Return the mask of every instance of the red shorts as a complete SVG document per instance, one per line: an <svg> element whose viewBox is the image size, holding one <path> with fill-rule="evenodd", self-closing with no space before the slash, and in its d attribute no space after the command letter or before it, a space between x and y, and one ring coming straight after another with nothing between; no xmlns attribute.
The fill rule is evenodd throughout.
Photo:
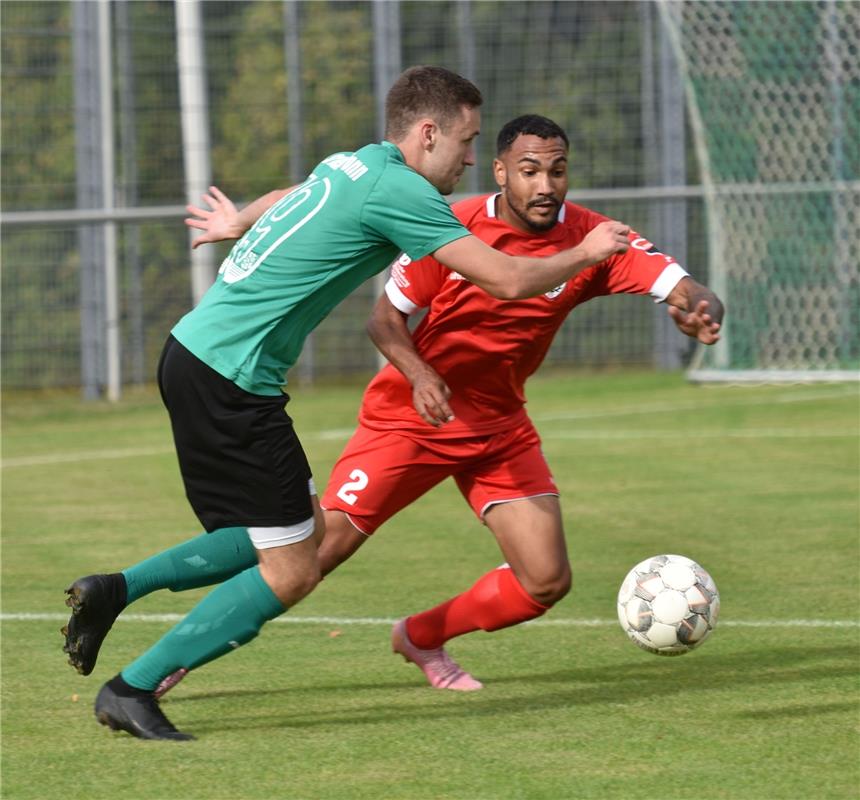
<svg viewBox="0 0 860 800"><path fill-rule="evenodd" d="M533 425L528 422L508 431L487 436L455 439L414 438L399 432L372 430L360 424L333 468L321 504L324 509L344 511L358 531L370 534L391 517L449 476L454 477L462 494L480 519L492 504L542 495L558 495L558 491L540 447L540 439Z"/></svg>

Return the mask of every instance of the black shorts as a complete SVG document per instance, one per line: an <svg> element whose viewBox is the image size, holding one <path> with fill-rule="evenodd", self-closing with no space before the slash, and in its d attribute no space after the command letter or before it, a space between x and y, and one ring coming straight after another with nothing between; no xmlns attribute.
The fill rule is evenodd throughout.
<svg viewBox="0 0 860 800"><path fill-rule="evenodd" d="M162 398L170 416L176 450L188 500L206 530L238 526L270 527L295 525L313 516L309 490L310 466L285 408L289 396L268 397L248 393L201 361L170 335L160 358L157 375Z"/></svg>

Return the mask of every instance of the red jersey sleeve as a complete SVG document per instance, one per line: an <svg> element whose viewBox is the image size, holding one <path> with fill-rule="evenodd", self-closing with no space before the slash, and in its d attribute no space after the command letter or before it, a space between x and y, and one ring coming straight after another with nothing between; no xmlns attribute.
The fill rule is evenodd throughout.
<svg viewBox="0 0 860 800"><path fill-rule="evenodd" d="M608 260L607 287L610 293L651 294L656 303L663 301L679 280L688 274L671 255L665 254L658 250L655 245L634 231L629 233L630 246L626 253L616 255Z"/></svg>
<svg viewBox="0 0 860 800"><path fill-rule="evenodd" d="M430 255L414 262L404 253L391 265L390 276L385 287L385 291L393 305L403 313L411 314L419 309L428 307L442 286L445 279L450 270Z"/></svg>
<svg viewBox="0 0 860 800"><path fill-rule="evenodd" d="M631 231L628 236L630 243L627 252L613 256L601 263L583 271L582 276L587 278L578 302L583 302L592 297L611 294L650 294L656 302L662 302L680 280L688 274L672 257L659 251L655 245L635 231Z"/></svg>

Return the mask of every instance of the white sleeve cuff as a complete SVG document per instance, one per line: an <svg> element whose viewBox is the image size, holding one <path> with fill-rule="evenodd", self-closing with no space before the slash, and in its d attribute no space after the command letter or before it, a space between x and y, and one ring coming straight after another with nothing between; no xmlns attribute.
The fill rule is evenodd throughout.
<svg viewBox="0 0 860 800"><path fill-rule="evenodd" d="M392 304L400 311L405 314L410 315L416 312L419 307L403 294L393 278L389 278L384 287L387 295Z"/></svg>
<svg viewBox="0 0 860 800"><path fill-rule="evenodd" d="M650 294L656 303L664 302L668 296L681 279L689 275L679 264L673 262L667 266L654 282L650 289Z"/></svg>

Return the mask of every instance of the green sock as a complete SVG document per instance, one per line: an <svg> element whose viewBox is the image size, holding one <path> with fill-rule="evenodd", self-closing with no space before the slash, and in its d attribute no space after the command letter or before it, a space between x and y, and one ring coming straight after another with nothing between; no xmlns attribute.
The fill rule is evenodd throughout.
<svg viewBox="0 0 860 800"><path fill-rule="evenodd" d="M127 586L127 605L156 590L167 588L175 592L219 583L257 563L256 552L245 527L219 529L209 533L204 533L149 558L123 571Z"/></svg>
<svg viewBox="0 0 860 800"><path fill-rule="evenodd" d="M232 651L256 637L265 622L278 616L286 610L261 576L259 566L255 566L240 573L214 589L180 622L150 649L122 671L122 678L130 685L139 689L154 690L163 679L180 668L193 669Z"/></svg>

